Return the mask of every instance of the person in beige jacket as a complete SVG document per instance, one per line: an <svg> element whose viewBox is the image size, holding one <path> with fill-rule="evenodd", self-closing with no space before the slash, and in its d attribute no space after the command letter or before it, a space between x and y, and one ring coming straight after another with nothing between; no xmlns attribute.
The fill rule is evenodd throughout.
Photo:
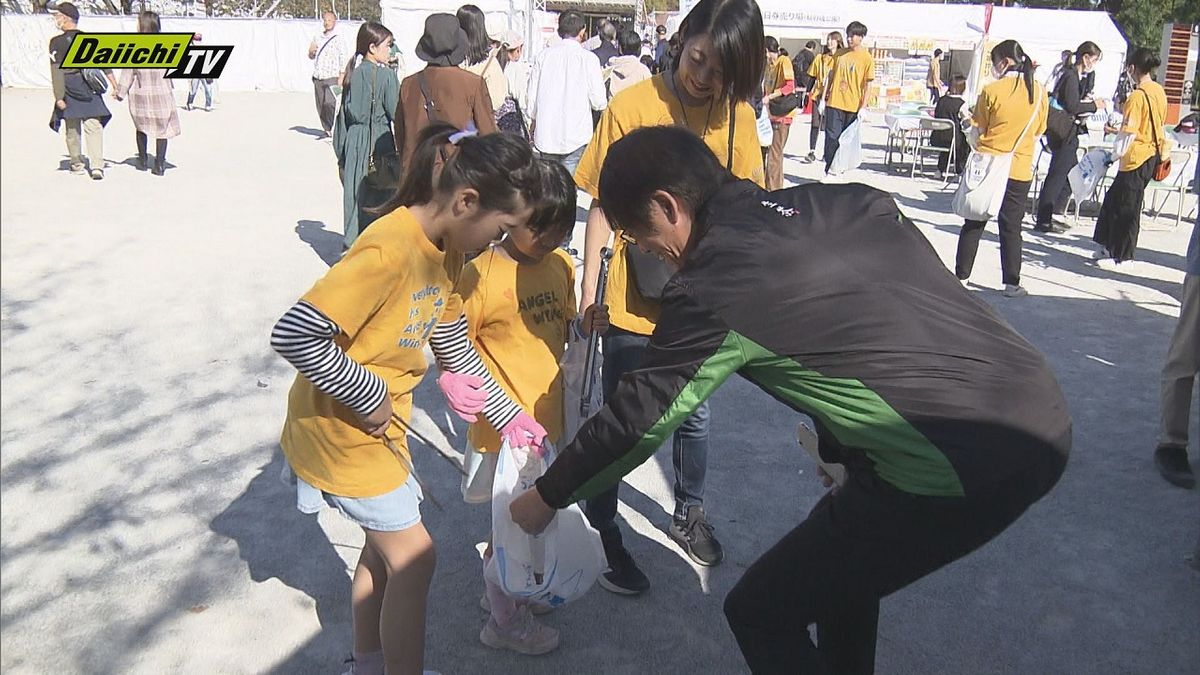
<svg viewBox="0 0 1200 675"><path fill-rule="evenodd" d="M641 40L637 33L631 30L624 30L618 34L618 45L620 49L620 55L611 59L609 67L605 69L605 83L609 100L621 91L637 83L652 78L650 70L640 60L640 54L642 46Z"/></svg>
<svg viewBox="0 0 1200 675"><path fill-rule="evenodd" d="M940 64L943 51L940 49L936 49L931 59L927 75L926 86L930 93L930 105L936 105L941 97L942 93L942 81L940 71Z"/></svg>

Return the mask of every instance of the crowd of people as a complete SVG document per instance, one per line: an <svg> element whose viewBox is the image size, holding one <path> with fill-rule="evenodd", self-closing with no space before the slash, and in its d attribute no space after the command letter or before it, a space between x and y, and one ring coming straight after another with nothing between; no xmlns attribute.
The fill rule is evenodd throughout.
<svg viewBox="0 0 1200 675"><path fill-rule="evenodd" d="M721 565L725 551L704 509L712 418L706 399L735 373L815 422L821 460L847 467L844 482L821 470L828 492L805 519L750 567L725 600L725 617L752 672L873 672L880 599L987 544L1053 487L1066 467L1072 423L1055 377L1041 353L965 289L987 219L965 219L952 275L887 194L862 185L785 186L783 160L791 129L811 107L808 161L815 161L820 132L826 171L867 104L876 66L858 20L791 55L765 29L755 0L699 0L670 39L660 25L653 48L635 32L605 23L593 39L577 12L560 13L556 41L527 62L523 37L511 30L489 34L483 12L473 5L428 16L414 53L426 66L399 80L393 34L379 22L363 22L351 48L340 44L332 11L309 46L317 118L333 147L343 184L344 256L277 320L270 343L297 371L280 440L303 513L333 507L362 528L366 540L352 578L353 674L422 674L427 593L436 568L435 545L421 521L422 492L406 444L414 390L427 373L426 346L437 358L437 384L451 409L469 423L462 494L469 503L489 502L501 444L538 452L547 441L562 449L545 474L512 504L511 519L530 533L542 532L558 510L577 501L600 536L608 566L598 583L613 593L636 597L652 584L626 546L616 518L620 480L670 439L674 506L666 533L696 565ZM1081 118L1108 104L1090 95L1099 48L1088 41L1069 54L1048 87L1019 43L1006 39L990 51L992 81L970 106L963 100L966 79L931 66L928 84L936 115L956 122L937 142L961 147L958 172L972 153L1007 157L998 220L1005 297L1021 296L1021 228L1034 171L1035 145L1064 114L1070 127L1049 146L1053 158L1037 206L1036 229L1051 232L1068 196L1065 179L1075 162ZM1165 157L1163 88L1152 80L1158 56L1140 48L1129 55L1128 88L1114 152L1121 165L1096 224L1097 258L1119 262L1135 256L1143 190ZM1187 459L1187 409L1200 362L1200 245L1193 231L1181 318L1163 375L1163 433L1154 458L1167 480L1187 488L1195 484ZM161 70L129 70L108 80L135 120L139 167L164 170L167 139L180 134L176 104ZM87 140L92 178L103 178L102 129L110 114L88 76L53 64L56 119L64 121L72 171L85 171L79 136ZM551 608L519 602L485 577L480 604L489 612L478 638L487 646L535 656L557 648L559 633L538 618ZM561 361L568 343L602 335L601 386L606 405L571 438L565 437ZM579 190L589 196L578 299L575 262L563 249L574 233ZM63 2L50 55L63 55L79 10ZM138 31L159 32L158 15L142 12ZM770 145L759 136L763 117L770 121Z"/></svg>

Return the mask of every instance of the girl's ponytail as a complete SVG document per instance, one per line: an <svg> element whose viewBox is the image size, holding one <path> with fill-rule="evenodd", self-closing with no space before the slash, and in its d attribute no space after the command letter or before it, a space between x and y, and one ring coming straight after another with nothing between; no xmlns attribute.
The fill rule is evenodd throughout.
<svg viewBox="0 0 1200 675"><path fill-rule="evenodd" d="M464 187L471 187L479 193L480 207L512 214L517 212L523 204L531 206L540 197L542 176L529 144L515 135L502 133L478 136L473 132L461 132L452 125L438 122L423 129L403 174L398 190L384 205L367 211L377 215L386 214L398 208L430 203L438 197Z"/></svg>
<svg viewBox="0 0 1200 675"><path fill-rule="evenodd" d="M1023 62L1020 68L1023 74L1023 78L1026 86L1030 103L1034 103L1034 74L1035 66L1031 57L1027 54L1022 53Z"/></svg>
<svg viewBox="0 0 1200 675"><path fill-rule="evenodd" d="M1009 67L1008 71L1016 71L1020 73L1026 87L1030 104L1034 102L1034 65L1031 57L1027 55L1017 41L1009 39L1000 43L993 48L991 58L994 65L1005 59L1011 60L1015 65Z"/></svg>

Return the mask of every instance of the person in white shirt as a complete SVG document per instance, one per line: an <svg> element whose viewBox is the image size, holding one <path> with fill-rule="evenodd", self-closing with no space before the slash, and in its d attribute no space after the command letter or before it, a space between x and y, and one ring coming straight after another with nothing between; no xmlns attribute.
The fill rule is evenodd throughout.
<svg viewBox="0 0 1200 675"><path fill-rule="evenodd" d="M337 101L332 89L336 85L349 58L346 52L344 43L336 29L337 16L333 11L327 10L322 17L324 31L315 35L309 47L308 56L314 63L313 81L316 106L325 137L331 137L335 120Z"/></svg>
<svg viewBox="0 0 1200 675"><path fill-rule="evenodd" d="M558 26L561 41L544 50L538 55L529 86L529 111L534 120L534 146L543 157L562 162L573 174L593 133L593 110L603 110L608 103L600 63L595 54L584 49L582 45L586 35L584 19L578 12L568 11L560 14Z"/></svg>

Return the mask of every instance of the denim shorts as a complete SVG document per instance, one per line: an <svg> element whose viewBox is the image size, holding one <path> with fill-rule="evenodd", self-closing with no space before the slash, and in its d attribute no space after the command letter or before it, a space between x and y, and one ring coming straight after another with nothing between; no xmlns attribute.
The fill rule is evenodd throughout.
<svg viewBox="0 0 1200 675"><path fill-rule="evenodd" d="M410 475L405 483L390 492L373 497L357 498L334 495L316 488L299 477L295 477L298 510L307 514L316 514L326 505L336 509L349 520L368 530L387 532L404 530L421 523L420 504L424 497L414 477Z"/></svg>

